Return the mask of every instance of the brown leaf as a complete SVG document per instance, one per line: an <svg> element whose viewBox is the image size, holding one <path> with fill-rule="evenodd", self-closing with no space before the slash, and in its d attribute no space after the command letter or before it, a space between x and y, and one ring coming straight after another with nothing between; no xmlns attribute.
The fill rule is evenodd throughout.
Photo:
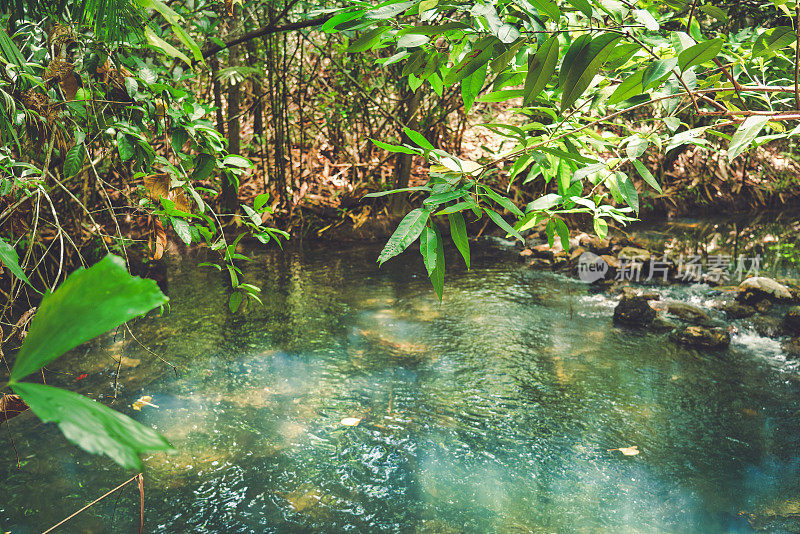
<svg viewBox="0 0 800 534"><path fill-rule="evenodd" d="M161 197L167 199L175 203L175 208L181 211L188 213L190 209L187 197L181 188L170 189L171 184L171 180L169 175L165 173L149 175L144 177L144 185L150 198L156 202L160 202Z"/></svg>
<svg viewBox="0 0 800 534"><path fill-rule="evenodd" d="M167 242L166 234L162 224L159 218L155 216L153 227L153 237L151 240L151 249L153 252L153 260L159 260L163 255Z"/></svg>
<svg viewBox="0 0 800 534"><path fill-rule="evenodd" d="M17 395L9 395L3 394L0 398L0 424L22 413L28 409L28 405Z"/></svg>

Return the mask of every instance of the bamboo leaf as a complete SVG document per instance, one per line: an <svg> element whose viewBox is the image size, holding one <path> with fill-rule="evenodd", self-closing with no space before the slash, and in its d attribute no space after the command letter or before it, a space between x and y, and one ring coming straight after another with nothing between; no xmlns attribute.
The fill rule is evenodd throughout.
<svg viewBox="0 0 800 534"><path fill-rule="evenodd" d="M438 238L435 231L431 228L426 226L423 230L420 236L420 251L429 277L432 277L437 265L437 254Z"/></svg>
<svg viewBox="0 0 800 534"><path fill-rule="evenodd" d="M506 231L508 235L512 235L524 243L524 239L521 234L505 221L499 214L488 208L483 209L487 214L502 230Z"/></svg>
<svg viewBox="0 0 800 534"><path fill-rule="evenodd" d="M468 270L469 270L471 266L469 245L466 228L466 224L462 214L459 211L454 213L449 213L448 218L450 225L450 229L451 237L455 245L461 254L464 260Z"/></svg>
<svg viewBox="0 0 800 534"><path fill-rule="evenodd" d="M644 180L652 187L661 194L663 193L662 189L660 185L655 178L645 166L644 164L637 160L633 160L632 162L637 171Z"/></svg>
<svg viewBox="0 0 800 534"><path fill-rule="evenodd" d="M397 228L384 247L377 260L380 265L404 251L412 243L417 239L424 229L430 214L430 210L418 208L408 213L400 223Z"/></svg>

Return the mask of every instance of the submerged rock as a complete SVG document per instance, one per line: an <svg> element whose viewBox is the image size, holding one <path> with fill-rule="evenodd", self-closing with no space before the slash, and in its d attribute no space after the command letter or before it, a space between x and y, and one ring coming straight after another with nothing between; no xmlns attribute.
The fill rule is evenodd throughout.
<svg viewBox="0 0 800 534"><path fill-rule="evenodd" d="M792 300L792 295L789 289L785 286L767 277L753 277L745 280L739 285L738 290L737 300L748 305L754 305L766 298L772 300Z"/></svg>
<svg viewBox="0 0 800 534"><path fill-rule="evenodd" d="M770 316L757 315L751 319L753 326L758 334L765 337L777 337L783 329L779 318Z"/></svg>
<svg viewBox="0 0 800 534"><path fill-rule="evenodd" d="M750 317L756 313L756 309L754 307L735 301L731 302L728 302L720 306L719 309L724 312L729 319L740 319Z"/></svg>
<svg viewBox="0 0 800 534"><path fill-rule="evenodd" d="M617 256L620 260L626 260L630 262L636 262L645 263L649 261L652 255L652 254L649 250L628 246L626 246L620 250Z"/></svg>
<svg viewBox="0 0 800 534"><path fill-rule="evenodd" d="M783 318L783 323L782 323L784 331L791 335L797 336L800 335L800 306L794 306L786 312Z"/></svg>
<svg viewBox="0 0 800 534"><path fill-rule="evenodd" d="M650 306L648 296L636 295L627 293L622 296L614 311L614 323L635 326L646 326L652 323L656 316L656 311Z"/></svg>
<svg viewBox="0 0 800 534"><path fill-rule="evenodd" d="M694 305L678 301L671 301L667 303L667 311L685 322L697 325L706 326L710 326L712 323L711 317L702 309Z"/></svg>
<svg viewBox="0 0 800 534"><path fill-rule="evenodd" d="M710 349L719 349L728 347L731 341L730 334L727 329L716 327L711 328L703 326L693 325L686 328L675 333L675 339L678 343L692 347Z"/></svg>

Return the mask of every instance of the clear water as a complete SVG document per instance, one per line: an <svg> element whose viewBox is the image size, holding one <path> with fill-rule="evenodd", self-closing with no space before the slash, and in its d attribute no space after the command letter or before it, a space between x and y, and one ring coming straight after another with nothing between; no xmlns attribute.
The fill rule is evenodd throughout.
<svg viewBox="0 0 800 534"><path fill-rule="evenodd" d="M226 280L216 272L195 267L203 258L176 259L169 269L170 316L139 321L134 330L140 340L181 369L178 374L128 338L108 336L76 351L48 374L49 381L109 400L114 391L115 357L124 356L115 407L164 433L180 452L146 459L146 531L151 532L625 532L751 532L754 524L778 532L794 530L792 514L800 514L800 383L797 367L784 360L778 343L743 329L727 352L707 353L676 347L665 335L619 330L610 323L615 300L558 274L530 271L514 259L478 253L471 273L457 267L448 277L444 305L437 303L416 253L376 268L374 247L314 246L300 250L265 253L246 267L247 280L263 286L265 306L232 315L226 307ZM17 533L40 532L131 476L102 457L85 454L65 441L56 429L27 414L10 421L22 465L19 470L4 427L0 457L0 530ZM138 493L133 484L62 526L61 532L130 532L138 523ZM133 411L129 405L143 394L159 407ZM638 456L625 456L608 448L639 446ZM340 424L346 417L362 418L357 428ZM696 288L685 288L687 299L703 294Z"/></svg>

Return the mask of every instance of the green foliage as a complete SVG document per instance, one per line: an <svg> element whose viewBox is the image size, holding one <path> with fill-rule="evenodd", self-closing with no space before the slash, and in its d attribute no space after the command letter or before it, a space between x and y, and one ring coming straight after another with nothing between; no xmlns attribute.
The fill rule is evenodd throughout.
<svg viewBox="0 0 800 534"><path fill-rule="evenodd" d="M437 274L435 219L448 215L453 241L463 255L467 239L452 215L470 211L478 218L485 215L510 236L522 239L521 232L545 222L549 233L567 243L568 232L563 218L580 212L593 216L595 233L605 237L610 222L622 225L636 219L644 192L637 188L632 176L641 177L642 184L662 194L661 185L646 166L645 154L650 145L663 152L689 144L707 144L706 133L722 139L728 135L713 128L736 129L727 152L731 160L748 147L793 135L778 122L800 118L791 90L761 92L758 84L778 85L794 78L794 52L784 52L796 40L790 19L794 8L775 1L776 28L729 29L729 14L717 5L600 2L593 0L502 0L479 2L403 2L390 0L371 10L362 4L336 16L347 25L326 24L324 32L363 32L351 49L360 52L394 46L412 89L429 87L435 92L459 83L466 112L474 102L504 102L523 120L486 126L512 144L485 161L467 161L434 146L422 136L405 132L416 146L391 144L375 139L375 145L391 152L420 155L430 163L430 181L425 187L405 188L423 193L422 205L403 220L377 261L382 264L422 236L421 250L429 275ZM523 188L537 180L556 187L521 211L510 198L495 191L488 182L499 176L522 181ZM600 134L594 130L613 125L615 118L647 107L647 136ZM372 21L391 15L398 30L394 35ZM688 110L703 112L698 119L685 120ZM696 124L696 128L685 130L683 122ZM439 35L439 40L413 37ZM510 224L503 212L517 219ZM495 166L502 162L510 163L500 170ZM734 88L730 77L739 78Z"/></svg>
<svg viewBox="0 0 800 534"><path fill-rule="evenodd" d="M123 467L141 469L139 454L146 452L171 450L169 443L151 429L96 402L74 393L44 385L18 381L50 363L67 351L125 322L167 302L167 298L160 291L154 281L129 276L121 258L109 255L91 268L78 270L68 277L54 293L45 295L14 363L8 383L43 421L57 423L67 438L88 452L106 454Z"/></svg>

